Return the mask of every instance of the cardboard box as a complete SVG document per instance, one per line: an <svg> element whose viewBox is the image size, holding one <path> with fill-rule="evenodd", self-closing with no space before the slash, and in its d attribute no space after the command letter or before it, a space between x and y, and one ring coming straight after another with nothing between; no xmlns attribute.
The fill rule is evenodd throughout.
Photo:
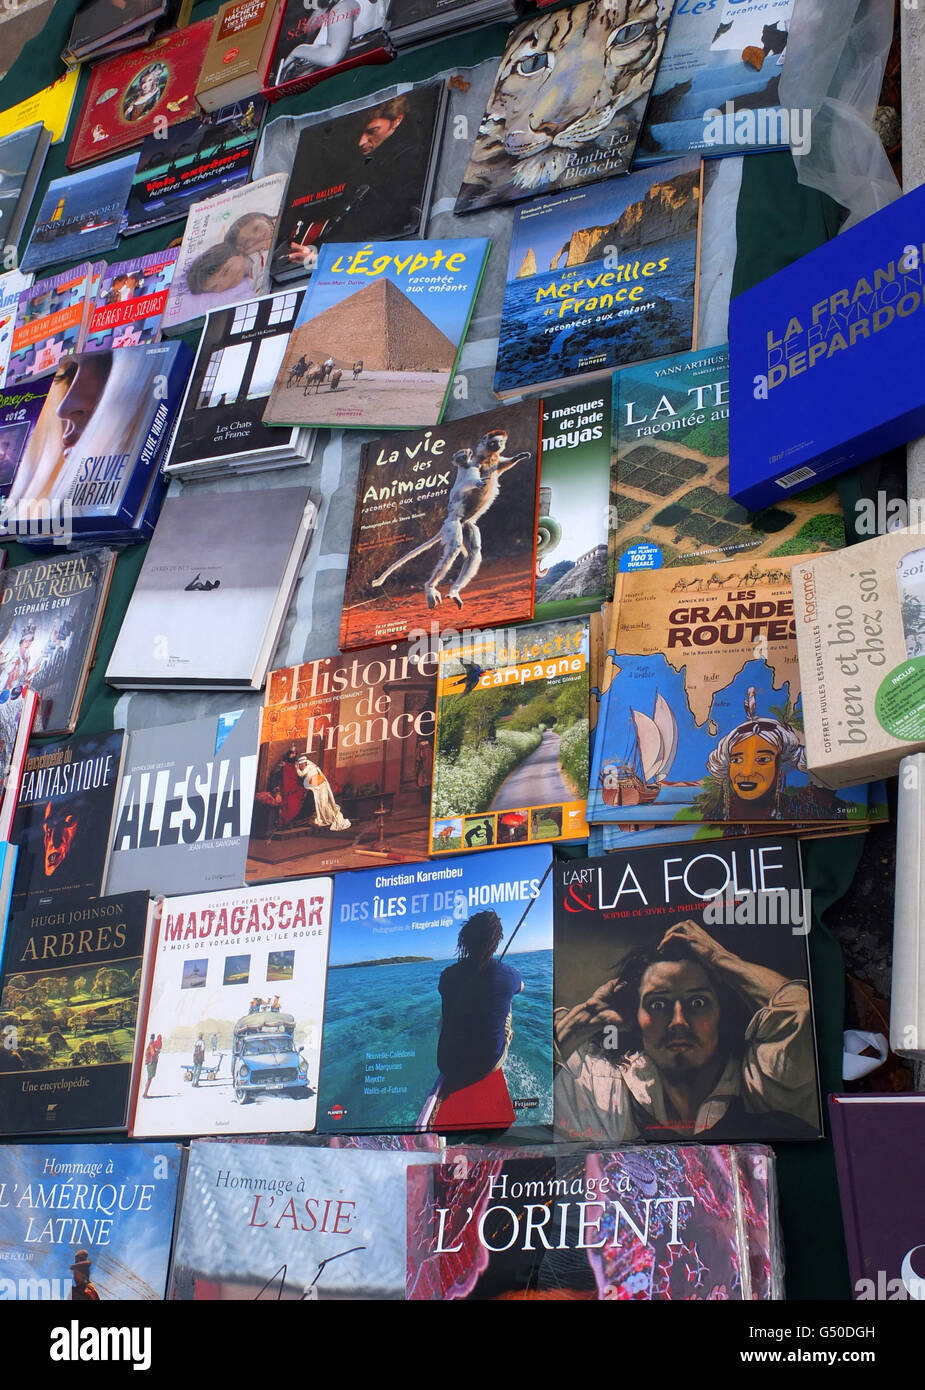
<svg viewBox="0 0 925 1390"><path fill-rule="evenodd" d="M761 509L925 433L925 247L925 185L918 187L732 301L730 308L730 496L751 510Z"/></svg>
<svg viewBox="0 0 925 1390"><path fill-rule="evenodd" d="M897 774L903 756L925 750L925 530L893 532L841 550L804 559L792 568L794 604L803 703L805 744L809 769L821 783L833 789Z"/></svg>

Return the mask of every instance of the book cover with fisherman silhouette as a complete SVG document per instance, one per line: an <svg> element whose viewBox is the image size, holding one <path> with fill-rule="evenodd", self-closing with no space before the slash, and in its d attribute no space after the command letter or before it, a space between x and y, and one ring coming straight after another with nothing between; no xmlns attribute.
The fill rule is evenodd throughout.
<svg viewBox="0 0 925 1390"><path fill-rule="evenodd" d="M582 617L476 633L449 642L441 649L437 688L437 724L429 852L435 854L474 848L501 848L517 844L588 838L585 812L588 783L589 619Z"/></svg>
<svg viewBox="0 0 925 1390"><path fill-rule="evenodd" d="M533 613L537 528L540 403L536 401L495 409L426 430L382 437L364 445L346 582L340 641L342 650L409 635L410 631L491 627L504 622L529 620Z"/></svg>
<svg viewBox="0 0 925 1390"><path fill-rule="evenodd" d="M0 1248L3 1252L0 1299L61 1302L158 1301L165 1297L183 1146L169 1143L38 1144L0 1146Z"/></svg>
<svg viewBox="0 0 925 1390"><path fill-rule="evenodd" d="M587 817L593 823L710 822L720 824L828 823L840 827L866 823L868 794L863 786L832 792L818 784L807 770L801 692L789 558L756 560L745 554L718 564L618 573L611 630L606 640L612 679L601 700L591 770Z"/></svg>
<svg viewBox="0 0 925 1390"><path fill-rule="evenodd" d="M337 876L322 1047L318 1131L333 1133L492 1129L551 1123L552 1058L549 1025L552 1002L552 855L549 846L525 846L502 859L475 853L438 864L422 863Z"/></svg>

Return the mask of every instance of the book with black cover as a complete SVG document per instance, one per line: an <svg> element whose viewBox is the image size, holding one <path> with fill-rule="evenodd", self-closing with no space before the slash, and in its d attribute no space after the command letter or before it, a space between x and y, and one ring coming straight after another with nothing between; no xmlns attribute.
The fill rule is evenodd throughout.
<svg viewBox="0 0 925 1390"><path fill-rule="evenodd" d="M155 908L145 892L89 901L83 894L62 896L51 911L37 898L31 898L8 920L0 994L0 1012L15 1030L16 1047L4 1050L0 1067L0 1130L3 1134L80 1133L126 1128L137 1015L148 928Z"/></svg>
<svg viewBox="0 0 925 1390"><path fill-rule="evenodd" d="M107 549L60 555L7 569L0 580L0 680L7 692L17 685L29 685L41 697L34 732L49 735L71 732L75 727L116 560L114 551Z"/></svg>
<svg viewBox="0 0 925 1390"><path fill-rule="evenodd" d="M267 105L260 95L224 106L208 114L201 112L161 133L151 134L142 144L127 203L123 231L130 235L185 217L194 203L247 182Z"/></svg>
<svg viewBox="0 0 925 1390"><path fill-rule="evenodd" d="M855 1094L830 1095L829 1116L836 1162L853 1298L858 1301L925 1300L925 1197L921 1184L913 1178L920 1170L925 1131L925 1096L918 1094Z"/></svg>
<svg viewBox="0 0 925 1390"><path fill-rule="evenodd" d="M321 242L418 237L424 234L446 107L446 82L425 83L383 102L310 126L302 132L280 216L270 273L275 282L303 278L313 270Z"/></svg>
<svg viewBox="0 0 925 1390"><path fill-rule="evenodd" d="M304 291L291 289L208 314L166 466L170 473L200 472L208 466L212 471L223 464L296 461L306 456L315 432L299 427L284 429L263 425L262 417L288 342L288 335L300 307Z"/></svg>
<svg viewBox="0 0 925 1390"><path fill-rule="evenodd" d="M554 1033L558 1066L554 1084L555 1124L560 1137L606 1143L691 1141L724 1142L817 1139L822 1133L808 960L809 909L803 889L798 845L793 838L771 837L652 847L554 867L555 959Z"/></svg>
<svg viewBox="0 0 925 1390"><path fill-rule="evenodd" d="M27 897L51 907L58 896L72 894L91 900L101 894L115 798L118 788L124 736L121 730L106 733L81 735L54 743L32 744L27 753L11 836L19 851L14 890L14 905L21 906Z"/></svg>
<svg viewBox="0 0 925 1390"><path fill-rule="evenodd" d="M112 841L105 879L105 893L112 894L142 888L154 894L171 895L242 886L253 803L257 756L259 709L252 708L129 733L113 823Z"/></svg>

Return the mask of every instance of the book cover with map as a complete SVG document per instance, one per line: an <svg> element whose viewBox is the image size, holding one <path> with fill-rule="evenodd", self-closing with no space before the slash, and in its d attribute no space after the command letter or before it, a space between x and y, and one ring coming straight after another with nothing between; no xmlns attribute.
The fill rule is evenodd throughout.
<svg viewBox="0 0 925 1390"><path fill-rule="evenodd" d="M867 821L867 800L864 788L824 789L807 771L790 561L755 560L746 555L720 565L619 573L607 646L614 670L600 705L591 769L587 816L591 822L828 822L840 826Z"/></svg>
<svg viewBox="0 0 925 1390"><path fill-rule="evenodd" d="M612 595L613 583L608 581L607 564L611 420L611 394L605 383L588 383L544 399L542 415L542 451L534 617L538 620L572 616L597 610Z"/></svg>
<svg viewBox="0 0 925 1390"><path fill-rule="evenodd" d="M83 894L60 895L50 910L37 895L11 914L6 931L0 993L0 1013L13 1047L5 1045L0 1056L0 1131L5 1135L82 1133L126 1129L141 984L148 930L155 909L145 891L89 901Z"/></svg>
<svg viewBox="0 0 925 1390"><path fill-rule="evenodd" d="M825 482L755 513L729 498L729 351L723 345L626 367L613 377L613 449L610 482L609 574L611 592L619 571L722 562L743 554L756 558L780 558L840 548L845 544L844 518L834 483Z"/></svg>
<svg viewBox="0 0 925 1390"><path fill-rule="evenodd" d="M429 853L442 854L466 848L498 848L531 842L587 838L585 803L588 785L589 693L589 625L586 617L472 633L449 642L440 650L437 690L437 724Z"/></svg>
<svg viewBox="0 0 925 1390"><path fill-rule="evenodd" d="M428 1162L422 1152L317 1147L298 1144L249 1144L194 1141L190 1147L168 1295L173 1300L250 1301L403 1300L405 1285L406 1237L406 1173L410 1165Z"/></svg>
<svg viewBox="0 0 925 1390"><path fill-rule="evenodd" d="M505 622L529 620L533 616L534 574L537 528L537 466L539 447L539 403L529 402L472 415L425 431L377 439L364 446L346 581L340 637L341 650L448 627L482 628Z"/></svg>
<svg viewBox="0 0 925 1390"><path fill-rule="evenodd" d="M175 1212L183 1154L180 1144L87 1144L37 1143L0 1146L0 1248L3 1252L0 1298L12 1300L75 1301L159 1301L165 1297ZM86 1194L78 1207L75 1193Z"/></svg>
<svg viewBox="0 0 925 1390"><path fill-rule="evenodd" d="M608 378L617 367L695 347L697 273L701 195L701 160L690 157L569 192L534 200L516 210L511 238L493 391L502 398L568 385L571 378Z"/></svg>
<svg viewBox="0 0 925 1390"><path fill-rule="evenodd" d="M339 875L336 884L323 1038L318 1129L329 1133L462 1130L552 1123L552 1060L549 1031L552 1002L552 854L549 846L535 845L511 851L501 862L484 854L469 854L437 865L425 863ZM470 848L485 848L485 836L471 835Z"/></svg>
<svg viewBox="0 0 925 1390"><path fill-rule="evenodd" d="M777 1234L773 1155L769 1148L674 1146L557 1155L549 1150L529 1156L486 1156L451 1164L411 1166L408 1176L408 1240L407 1299L423 1300L749 1301L782 1296L772 1266L773 1242Z"/></svg>

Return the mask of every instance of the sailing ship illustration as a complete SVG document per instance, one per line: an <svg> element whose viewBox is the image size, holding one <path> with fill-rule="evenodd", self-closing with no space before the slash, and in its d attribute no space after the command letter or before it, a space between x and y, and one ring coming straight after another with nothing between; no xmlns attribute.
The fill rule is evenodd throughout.
<svg viewBox="0 0 925 1390"><path fill-rule="evenodd" d="M608 759L603 762L600 773L603 802L611 806L632 806L649 804L657 799L664 781L670 771L678 749L678 726L670 707L657 691L652 716L630 708L630 747L622 760Z"/></svg>

